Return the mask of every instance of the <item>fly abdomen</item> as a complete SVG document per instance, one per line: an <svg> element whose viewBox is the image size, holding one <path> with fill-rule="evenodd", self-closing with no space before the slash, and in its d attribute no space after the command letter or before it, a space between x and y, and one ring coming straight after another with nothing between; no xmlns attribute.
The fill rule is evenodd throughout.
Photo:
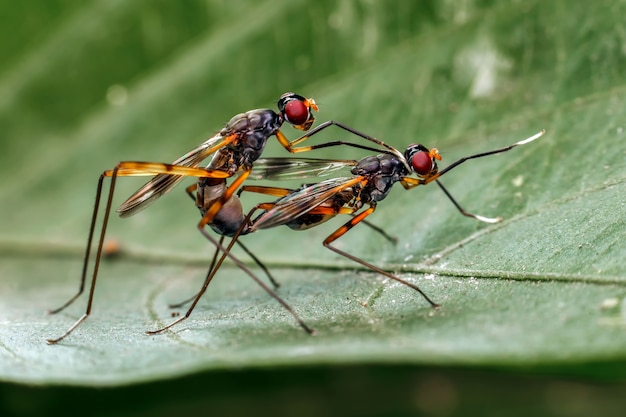
<svg viewBox="0 0 626 417"><path fill-rule="evenodd" d="M245 219L241 202L239 198L234 194L222 207L209 225L217 233L224 236L231 237L236 233Z"/></svg>

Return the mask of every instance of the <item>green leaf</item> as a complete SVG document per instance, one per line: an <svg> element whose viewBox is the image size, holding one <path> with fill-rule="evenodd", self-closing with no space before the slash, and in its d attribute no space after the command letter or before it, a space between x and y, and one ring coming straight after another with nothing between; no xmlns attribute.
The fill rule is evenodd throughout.
<svg viewBox="0 0 626 417"><path fill-rule="evenodd" d="M210 370L258 367L380 363L546 369L583 375L593 374L584 364L602 362L613 370L601 378L624 378L626 331L625 155L626 117L624 2L469 2L312 2L279 0L271 2L37 2L22 10L3 4L0 80L0 124L3 128L0 251L0 302L4 320L0 333L0 380L41 384L118 385ZM172 321L169 304L197 292L210 261L211 246L196 230L198 214L181 187L133 219L112 218L107 237L121 244L120 256L102 263L92 315L63 343L49 347L44 339L61 335L85 310L86 295L61 314L46 316L45 311L63 304L77 289L98 175L121 160L172 161L220 129L232 115L256 107L271 107L285 90L314 97L320 106L318 120L339 120L401 149L414 142L437 147L443 155L442 167L463 156L511 144L546 128L542 139L498 156L468 161L441 179L463 208L489 217L504 216L504 222L488 226L462 216L436 186L394 190L369 219L400 239L395 247L361 224L337 241L338 246L421 287L442 308L434 310L412 289L387 280L325 249L321 242L344 222L343 218L304 232L276 229L245 237L246 244L265 262L282 285L278 292L319 335L308 337L285 310L231 263L223 268L190 318L162 336L148 337L143 333ZM114 204L118 204L146 180L120 178ZM306 157L361 158L366 152L333 148ZM343 131L330 129L311 142L349 138ZM268 145L265 156L289 156L274 141ZM7 35L19 30L23 40ZM284 129L291 139L299 133Z"/></svg>

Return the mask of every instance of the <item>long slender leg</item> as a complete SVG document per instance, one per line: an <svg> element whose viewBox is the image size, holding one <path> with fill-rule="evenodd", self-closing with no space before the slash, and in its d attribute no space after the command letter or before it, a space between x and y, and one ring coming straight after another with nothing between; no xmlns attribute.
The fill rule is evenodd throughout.
<svg viewBox="0 0 626 417"><path fill-rule="evenodd" d="M197 190L198 186L197 182L193 183L195 184L192 184L185 189L186 192L191 199L195 202L196 200L196 195L193 193Z"/></svg>
<svg viewBox="0 0 626 417"><path fill-rule="evenodd" d="M98 245L86 309L82 316L60 337L46 340L50 344L56 344L73 332L91 313L96 282L109 218L115 189L116 180L118 176L150 176L162 173L192 176L214 176L220 178L229 176L223 172L198 168L185 167L169 164L146 162L122 161L114 169L105 171L99 177L96 195L83 264L79 288L76 294L60 307L49 310L49 314L56 314L68 307L84 292L88 267L100 203L104 177L110 177L111 179Z"/></svg>
<svg viewBox="0 0 626 417"><path fill-rule="evenodd" d="M446 195L459 211L463 215L483 222L490 223L496 223L501 221L503 219L501 217L493 218L487 217L469 212L462 208L456 200L448 191L439 180L435 180L438 185ZM409 177L405 177L400 181L405 189L411 189L418 185L426 184L423 179L418 179Z"/></svg>
<svg viewBox="0 0 626 417"><path fill-rule="evenodd" d="M168 164L145 162L122 162L114 169L103 172L98 181L97 190L89 231L88 241L85 254L79 289L77 293L64 304L58 308L49 310L49 314L55 314L61 311L73 303L83 292L85 283L89 257L91 249L97 216L99 210L103 181L105 177L112 177L112 184L118 176L150 176L165 171L173 171L174 167ZM195 173L202 172L205 176L208 174L207 170L201 169L193 169ZM112 199L112 194L113 183L109 193L108 200ZM145 170L141 171L142 166ZM183 169L188 167L179 167Z"/></svg>
<svg viewBox="0 0 626 417"><path fill-rule="evenodd" d="M491 218L471 213L462 208L459 204L443 185L438 179L436 182L446 195L459 211L463 215L467 217L473 218L480 221L488 223L496 223L501 221L503 217Z"/></svg>
<svg viewBox="0 0 626 417"><path fill-rule="evenodd" d="M265 273L270 281L274 287L274 289L278 289L280 285L271 274L269 270L251 251L238 240L236 242L253 260ZM198 294L197 293L192 296L182 301L177 303L169 304L168 307L173 308L179 308L186 304L190 303L196 298ZM219 252L219 248L216 248L211 264L208 271L207 276L212 272L215 266ZM219 245L223 245L224 236L222 236L219 241Z"/></svg>
<svg viewBox="0 0 626 417"><path fill-rule="evenodd" d="M272 275L267 267L262 263L260 259L256 256L241 242L237 239L237 243L264 272L275 289L279 289L280 285ZM186 192L195 203L196 197L194 193L198 188L197 182L185 188ZM167 305L171 308L178 308L194 300L197 294L194 295L182 301ZM209 273L213 270L220 250L216 248L211 264L209 268ZM240 195L245 186L239 188L237 194ZM219 241L220 245L223 245L224 236L222 236Z"/></svg>
<svg viewBox="0 0 626 417"><path fill-rule="evenodd" d="M250 172L250 169L242 173L226 190L220 199L215 202L207 211L198 224L198 230L223 254L214 267L208 273L201 289L197 294L185 315L165 326L156 330L146 332L147 334L152 335L161 333L166 330L188 318L227 256L241 269L246 273L271 296L279 302L283 307L289 311L299 324L307 333L312 334L314 331L306 325L289 304L288 304L270 288L265 284L237 258L233 255L230 251L244 226L248 223L249 217L245 219L236 235L232 238L227 250L214 238L206 231L205 226L210 223L226 201L227 201L246 179Z"/></svg>
<svg viewBox="0 0 626 417"><path fill-rule="evenodd" d="M370 206L368 209L364 210L325 239L323 243L325 247L374 271L389 278L408 286L417 291L423 296L425 300L429 302L432 307L439 307L439 305L434 302L417 286L375 266L357 257L335 247L330 244L343 235L372 213L374 212L376 206Z"/></svg>
<svg viewBox="0 0 626 417"><path fill-rule="evenodd" d="M85 312L64 334L57 338L53 339L47 339L48 344L56 344L73 332L89 315L92 309L94 292L105 235L112 203L112 199L114 192L117 175L117 166L111 173L111 181L102 226L90 288L87 305ZM98 184L95 206L90 229L84 263L80 286L78 293L62 306L59 308L51 311L51 313L57 313L71 304L83 291L86 278L86 273L88 264L99 204L101 195L102 183L106 173L103 173L100 177Z"/></svg>
<svg viewBox="0 0 626 417"><path fill-rule="evenodd" d="M220 250L223 254L213 270L208 274L202 287L184 316L161 328L153 331L145 332L151 335L158 334L166 330L188 318L194 309L199 300L202 296L221 265L226 256L227 256L240 268L245 272L272 297L278 301L295 319L302 328L309 334L313 334L314 330L307 326L301 318L297 314L289 304L288 304L269 287L265 284L240 261L226 249L205 230L203 222L199 222L198 228L203 235ZM235 243L231 241L229 248Z"/></svg>
<svg viewBox="0 0 626 417"><path fill-rule="evenodd" d="M198 293L195 293L193 296L189 297L182 301L175 303L168 304L168 307L173 309L181 307L193 301L197 297ZM205 278L209 276L215 267L219 253L220 253L217 247L212 258L210 266L209 266L207 274ZM221 236L219 240L219 244L222 245L225 237Z"/></svg>
<svg viewBox="0 0 626 417"><path fill-rule="evenodd" d="M392 244L396 245L398 241L398 238L394 236L389 235L385 230L367 220L363 220L362 223L381 235L388 241ZM357 213L351 213L352 217L356 217Z"/></svg>
<svg viewBox="0 0 626 417"><path fill-rule="evenodd" d="M223 205L232 195L249 174L249 170L241 174L226 190L220 198L213 203L202 218L198 226L201 231L205 226L210 223L221 209ZM219 266L223 262L223 258L217 266L216 268L216 260L223 242L225 236L221 236L219 242L215 242L216 249L210 266L205 279L205 285L207 286ZM198 293L193 296L180 302L168 305L171 308L177 308L191 301L197 300L201 294ZM197 189L197 184L195 187L191 186L186 189L189 196L195 201L195 197L192 193ZM150 335L166 329L159 329L159 331L152 332L148 332ZM192 312L189 310L185 318ZM191 311L195 305L195 301L191 309ZM274 282L272 277L270 280ZM261 266L265 269L264 265ZM210 238L209 240L213 242Z"/></svg>
<svg viewBox="0 0 626 417"><path fill-rule="evenodd" d="M89 230L88 241L83 261L83 266L79 288L76 294L60 307L48 310L48 314L55 314L63 310L70 305L81 295L84 290L86 280L86 276L88 264L88 260L90 256L91 249L97 216L99 210L101 194L102 190L104 175L101 175L98 181L96 196ZM63 338L59 338L60 341Z"/></svg>
<svg viewBox="0 0 626 417"><path fill-rule="evenodd" d="M227 178L232 175L224 171L202 168L190 167L156 162L134 161L122 161L112 170L104 171L103 176L111 177L116 170L116 176L151 176L159 174L164 174L170 176L203 177L220 178Z"/></svg>
<svg viewBox="0 0 626 417"><path fill-rule="evenodd" d="M330 120L319 125L315 128L311 130L306 134L290 142L280 131L277 133L277 137L282 146L290 152L295 153L303 152L327 147L343 145L376 152L380 152L383 151L379 148L357 144L351 142L341 141L333 141L321 144L309 146L295 147L294 146L299 144L310 138L310 137L331 126L336 126L348 132L372 142L386 149L384 152L399 153L396 149L375 138L339 122Z"/></svg>
<svg viewBox="0 0 626 417"><path fill-rule="evenodd" d="M262 194L277 197L283 197L297 190L279 187L259 186L253 186L245 185L240 188L237 195L241 195L244 192L249 192Z"/></svg>
<svg viewBox="0 0 626 417"><path fill-rule="evenodd" d="M236 242L250 257L264 272L274 287L274 289L278 289L280 287L280 283L276 281L274 277L271 274L268 268L250 251L248 247L244 245L240 240L236 240Z"/></svg>
<svg viewBox="0 0 626 417"><path fill-rule="evenodd" d="M173 309L182 307L184 305L192 301L197 297L197 293L192 296L182 301L176 303L172 303L168 304L168 307ZM188 195L192 200L192 201L196 202L196 196L194 193L198 187L198 183L196 182L185 188L185 190ZM220 251L216 248L210 265L208 271L209 274L213 269L217 260L217 257ZM219 241L220 244L222 244L225 236L222 236Z"/></svg>
<svg viewBox="0 0 626 417"><path fill-rule="evenodd" d="M250 168L238 176L236 180L228 187L220 197L220 198L213 202L209 208L206 211L198 225L198 227L202 233L206 235L204 228L207 225L211 223L214 218L219 212L223 206L232 196L250 174ZM224 259L224 256L222 258L216 267L213 262L205 280L206 286L214 274L220 266ZM223 235L220 242L214 242L213 237L209 238L210 241L215 243L216 249L214 261L218 254L221 247L222 249ZM195 299L197 301L198 294ZM231 255L233 259L235 258Z"/></svg>

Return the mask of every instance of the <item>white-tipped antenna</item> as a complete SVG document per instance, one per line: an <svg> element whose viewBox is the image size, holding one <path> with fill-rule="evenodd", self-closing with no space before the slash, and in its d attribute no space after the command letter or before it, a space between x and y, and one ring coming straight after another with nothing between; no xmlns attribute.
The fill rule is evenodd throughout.
<svg viewBox="0 0 626 417"><path fill-rule="evenodd" d="M534 135L528 138L508 146L490 151L480 153L468 156L461 158L439 171L439 176L438 174L437 179L447 172L466 161L472 159L480 158L491 155L502 153L510 150L515 147L529 143L539 138L545 133L545 129L542 129L541 131Z"/></svg>
<svg viewBox="0 0 626 417"><path fill-rule="evenodd" d="M539 138L546 133L545 129L542 129L541 131L534 135L524 140L518 142L513 145L514 146L523 145L531 142Z"/></svg>
<svg viewBox="0 0 626 417"><path fill-rule="evenodd" d="M472 215L468 217L473 217L473 218L482 222L489 223L497 223L501 221L502 221L502 217L491 218L482 216L480 215L472 214Z"/></svg>

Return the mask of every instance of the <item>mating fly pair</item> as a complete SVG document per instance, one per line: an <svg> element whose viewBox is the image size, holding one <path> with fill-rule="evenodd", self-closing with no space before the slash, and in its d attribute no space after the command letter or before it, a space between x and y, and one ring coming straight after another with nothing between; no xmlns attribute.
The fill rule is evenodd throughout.
<svg viewBox="0 0 626 417"><path fill-rule="evenodd" d="M543 132L507 147L462 158L439 172L435 161L441 159L436 149L428 149L420 145L411 145L404 154L379 140L336 122L328 121L290 143L279 130L285 120L304 132L310 128L314 120L312 111L317 109L314 101L288 92L278 102L279 114L268 109L254 110L235 116L222 131L171 164L143 162L121 162L112 170L105 171L100 177L79 290L66 304L50 313L59 312L69 305L83 292L104 177L112 177L98 247L86 311L61 337L47 340L53 345L65 338L87 318L91 311L96 279L117 176L155 176L143 187L121 205L117 211L123 217L136 213L170 190L185 177L198 177L198 182L187 188L187 192L195 201L202 215L197 229L223 254L217 263L213 262L200 291L192 298L193 302L185 315L166 326L147 334L157 334L184 320L189 316L227 255L274 298L288 310L306 332L314 333L286 302L252 273L245 265L229 252L236 241L246 252L250 253L238 240L240 235L285 224L292 229L306 229L322 223L338 214L352 214L352 219L325 239L324 245L335 252L416 290L433 306L437 306L418 287L331 245L332 242L360 223L367 224L366 217L373 213L377 203L385 198L394 184L399 181L406 189L436 181L462 214L482 221L493 222L500 221L468 213L463 210L438 180L440 176L467 160L504 152L537 139ZM241 190L261 193L279 198L275 202L258 205L245 216L236 192L247 177L260 178L301 178L319 175L342 167L351 167L353 176L346 178L335 178L295 190L273 187L243 186ZM293 153L333 146L344 145L383 153L356 161L291 158L258 159L268 139L274 134L284 148ZM293 147L331 125L335 125L376 145L376 147L342 141L336 141L298 148ZM205 230L207 225L223 237L233 236L226 249ZM214 155L207 168L197 168L199 164L210 155ZM227 185L226 178L239 174L231 184ZM262 210L260 215L252 220L253 213ZM369 207L359 212L366 203Z"/></svg>

